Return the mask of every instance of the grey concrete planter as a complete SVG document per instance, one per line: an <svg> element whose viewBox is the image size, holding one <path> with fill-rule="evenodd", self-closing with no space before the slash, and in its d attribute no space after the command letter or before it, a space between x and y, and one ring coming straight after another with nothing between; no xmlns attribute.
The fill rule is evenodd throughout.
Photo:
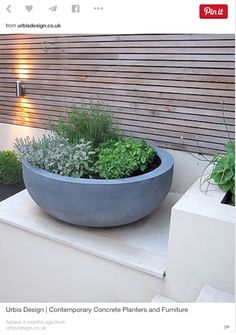
<svg viewBox="0 0 236 335"><path fill-rule="evenodd" d="M172 181L174 161L172 157L167 151L154 147L161 160L161 165L154 170L145 174L138 176L121 179L109 180L87 179L83 179L60 176L31 166L27 162L23 163L23 174L26 187L30 195L42 210L55 217L66 222L82 226L93 227L107 227L123 225L136 221L150 214L163 200L166 196L170 188Z"/></svg>

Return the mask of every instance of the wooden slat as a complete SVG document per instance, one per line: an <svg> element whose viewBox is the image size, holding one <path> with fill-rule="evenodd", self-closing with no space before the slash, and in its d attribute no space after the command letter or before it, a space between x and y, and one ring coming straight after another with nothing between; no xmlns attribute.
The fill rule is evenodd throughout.
<svg viewBox="0 0 236 335"><path fill-rule="evenodd" d="M66 117L70 106L75 102L78 104L99 99L111 107L116 121L125 134L139 138L143 137L163 147L211 154L224 151L224 144L228 139L228 131L234 137L234 77L234 36L225 34L203 34L101 35L14 35L0 35L0 122L37 127L48 128L51 121L56 122L60 115ZM26 97L23 102L15 97L15 80L24 80L26 87Z"/></svg>
<svg viewBox="0 0 236 335"><path fill-rule="evenodd" d="M76 78L72 78L66 81L68 87L72 90L77 91L76 81L83 83L83 87L107 87L119 90L124 89L129 90L133 90L158 92L177 93L181 93L183 89L186 94L215 95L217 96L221 94L219 91L227 91L227 97L234 97L234 84L228 83L220 83L188 82L188 90L186 87L186 81L173 81L153 80L126 78L114 78L92 77L85 77L79 76ZM28 82L31 87L39 89L46 86L48 90L58 91L64 90L64 80L59 81L50 77L45 80L44 78L37 79L37 75L34 79L28 79ZM3 78L0 84L0 88L8 88L12 90L12 87L15 83L11 80ZM206 88L208 92L205 91Z"/></svg>
<svg viewBox="0 0 236 335"><path fill-rule="evenodd" d="M167 60L155 60L157 61L149 60L130 60L108 59L102 59L99 56L97 60L89 59L68 59L62 55L60 55L59 59L51 59L41 58L35 59L19 58L9 58L3 59L1 56L0 64L8 64L8 66L12 66L17 67L21 61L28 62L33 65L34 64L42 64L45 66L49 65L52 63L62 67L64 63L71 65L77 66L88 65L92 65L96 60L96 64L103 65L113 65L119 66L123 65L132 66L147 66L170 67L189 67L189 68L193 67L201 69L204 68L234 69L234 62L232 61L226 62L222 61L212 62L197 61L193 63L193 62L181 60L177 61Z"/></svg>
<svg viewBox="0 0 236 335"><path fill-rule="evenodd" d="M45 42L45 37L47 41L53 37L53 41L55 42L59 41L64 42L72 41L78 42L78 36L79 38L79 42L90 41L118 41L136 41L134 40L143 41L148 41L152 40L157 41L157 34L140 34L136 35L132 34L112 35L91 35L65 34L55 35L35 34L34 35L28 34L7 34L1 35L0 33L0 40L8 45L9 41L19 41L19 39L21 43L32 43L35 41ZM182 41L199 41L205 40L209 41L214 40L234 40L235 38L233 34L158 34L158 41L165 41L169 40Z"/></svg>
<svg viewBox="0 0 236 335"><path fill-rule="evenodd" d="M118 40L110 41L109 39L105 40L103 37L100 41L98 35L93 42L89 41L84 42L77 40L82 38L78 36L78 39L68 42L69 38L63 41L57 40L53 37L46 38L39 42L33 43L28 44L23 41L19 39L15 40L8 44L2 44L1 48L9 48L24 49L29 47L29 44L32 49L38 48L39 44L41 44L41 47L48 48L54 46L54 47L73 48L86 48L109 47L115 48L120 47L129 47L131 43L133 47L146 47L144 48L153 47L173 48L177 47L179 48L181 47L185 48L186 47L219 47L219 41L221 47L234 47L234 39L220 40L200 40L196 41L186 40L158 40L158 38L151 40Z"/></svg>
<svg viewBox="0 0 236 335"><path fill-rule="evenodd" d="M123 97L115 96L111 98L111 96L100 96L100 101L106 104L109 100L109 106L113 107L128 108L133 112L130 112L136 115L137 111L143 110L145 115L149 115L153 116L157 115L161 115L165 116L166 113L172 113L173 117L180 116L181 114L186 115L186 118L198 117L201 115L207 117L213 117L216 119L215 122L222 123L225 117L232 124L234 124L234 105L228 105L228 106L232 106L232 110L227 110L226 105L216 105L217 109L213 110L209 109L203 109L197 108L197 112L195 115L195 111L193 107L190 108L186 107L180 107L177 105L177 101L174 101L173 105L169 106L158 104L145 103L142 99L134 101L134 98L131 97L132 101ZM71 104L71 98L65 97L60 99L62 100L42 99L32 98L31 100L33 107L27 107L31 109L35 107L35 108L40 109L42 114L46 110L56 111L60 111L67 108L65 105L65 103ZM11 109L13 105L14 106L20 107L20 102L17 101L13 95L8 97L6 102L6 93L2 97L0 94L0 104L4 106L9 106ZM76 103L80 104L84 103L84 94L77 95ZM93 96L93 99L96 100L97 96ZM195 106L199 105L198 101Z"/></svg>
<svg viewBox="0 0 236 335"><path fill-rule="evenodd" d="M114 78L129 78L163 80L173 80L182 82L187 81L190 83L196 81L201 84L203 83L207 85L211 83L230 83L234 84L234 76L216 76L204 74L200 75L196 74L184 74L162 73L142 72L138 72L106 71L107 70L102 71L94 70L95 71L87 70L69 70L65 71L61 70L59 71L55 69L53 70L40 70L34 69L34 79L40 80L41 79L47 79L49 80L58 79L58 72L60 75L60 80L77 80L81 78L81 77L86 79L95 77ZM9 69L1 69L0 74L1 78L5 78L10 79L14 81L16 74Z"/></svg>
<svg viewBox="0 0 236 335"><path fill-rule="evenodd" d="M64 54L71 57L71 54L79 55L83 54L90 55L92 48L95 55L105 54L109 54L136 55L142 55L142 57L150 57L153 55L154 59L156 59L157 55L166 55L166 58L170 53L174 58L173 51L177 55L187 56L198 55L200 60L202 55L207 55L224 55L233 55L233 51L231 47L219 48L212 47L212 48L207 47L189 48L185 47L185 48L176 47L172 48L164 47L145 47L145 53L143 55L144 48L136 47L128 48L130 47L114 47L86 48L82 47L70 48L65 53L64 48L56 47L52 48L45 46L39 44L37 48L32 49L30 44L27 48L19 48L21 52L17 55L18 57L22 56L24 57L28 55L45 55L45 53L52 55ZM12 46L10 49L8 46L2 47L1 52L4 55L11 55L16 53L16 49Z"/></svg>
<svg viewBox="0 0 236 335"><path fill-rule="evenodd" d="M149 73L155 73L163 74L161 73L170 74L191 74L193 75L201 73L198 68L190 67L191 68L177 67L151 66L147 65L143 66L131 66L121 65L118 67L114 65L99 65L95 63L88 65L83 65L82 69L85 71L89 70L105 72L110 71L120 72ZM1 64L0 68L2 72L3 71L11 69L11 71L14 70L14 73L19 73L19 68L22 70L26 70L30 73L38 69L45 70L45 67L48 71L55 70L59 73L62 69L65 71L75 71L82 68L75 65L70 65L65 62L62 67L59 68L58 65L48 64L46 68L45 65L37 64L33 64L33 65L28 62L18 61L13 68L9 68L9 64ZM218 68L204 68L200 71L206 75L218 75L222 77L234 76L234 68L230 69Z"/></svg>
<svg viewBox="0 0 236 335"><path fill-rule="evenodd" d="M79 84L83 87L92 88L96 89L99 88L109 90L125 90L130 91L137 90L143 92L152 92L157 94L166 93L170 93L177 94L181 95L182 92L189 95L212 96L223 96L227 98L234 98L234 91L232 88L227 90L219 88L220 89L213 89L199 88L185 87L169 86L167 81L166 86L155 86L149 85L133 84L110 82L110 83L105 81L101 82L91 82L83 81ZM55 92L59 91L58 95L59 94L64 94L65 89L63 81L54 81L42 80L36 85L37 81L33 80L28 80L31 87L40 90L46 88L48 92L53 95ZM67 81L66 84L70 92L77 92L79 88L73 80L73 82ZM0 89L4 89L4 80L0 85ZM14 89L14 85L12 85L12 89Z"/></svg>
<svg viewBox="0 0 236 335"><path fill-rule="evenodd" d="M167 66L170 65L169 60L170 54L140 54L132 53L134 54L125 53L127 54L103 53L90 54L86 53L76 53L64 55L63 53L46 53L48 54L43 54L43 58L42 62L49 61L53 60L54 61L60 58L64 60L70 61L71 64L80 62L84 62L84 60L91 62L94 59L100 61L104 61L104 63L106 59L109 65L111 60L116 60L116 62L121 61L125 64L129 61L129 64L131 61L137 63L137 66L140 62L147 61L145 62L155 61L156 66L160 61L160 66L164 61ZM205 62L205 67L208 61L221 62L225 62L226 64L222 64L222 67L227 68L233 68L232 63L234 60L234 55L222 54L217 55L213 54L202 54L200 55L182 54L171 55L172 61L181 62L178 64L182 65L184 61L186 62L193 61L197 61L200 68L202 64L201 62ZM40 54L25 53L21 53L15 57L15 62L22 60L26 60L30 63L34 63L34 59L38 60L41 56ZM1 60L2 63L9 63L9 58L12 54L6 53L2 55Z"/></svg>

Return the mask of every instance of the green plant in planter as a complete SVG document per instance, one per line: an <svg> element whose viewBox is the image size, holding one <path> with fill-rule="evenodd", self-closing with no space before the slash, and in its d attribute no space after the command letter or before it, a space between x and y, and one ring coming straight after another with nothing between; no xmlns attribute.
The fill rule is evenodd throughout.
<svg viewBox="0 0 236 335"><path fill-rule="evenodd" d="M51 135L45 135L40 139L36 140L28 137L24 139L20 138L15 141L15 148L18 156L21 161L26 161L36 167L41 168L50 172L69 177L75 177L90 178L94 173L93 166L94 162L95 152L92 150L90 142L81 139L76 143L70 143L68 139L59 136Z"/></svg>
<svg viewBox="0 0 236 335"><path fill-rule="evenodd" d="M0 184L10 185L15 184L22 181L23 180L22 173L22 166L20 161L19 161L15 152L10 150L6 150L4 151L0 151Z"/></svg>
<svg viewBox="0 0 236 335"><path fill-rule="evenodd" d="M222 155L219 154L214 157L213 160L214 167L212 172L211 177L218 185L220 188L226 192L230 191L232 195L232 201L234 205L235 203L235 142L233 141L229 141L229 142L225 144L226 154Z"/></svg>
<svg viewBox="0 0 236 335"><path fill-rule="evenodd" d="M144 173L153 162L155 160L156 154L153 148L148 144L144 141L139 141L132 138L125 140L111 141L106 144L102 145L98 148L98 159L95 165L101 178L112 179L123 178L131 176L135 174L135 173L140 174Z"/></svg>
<svg viewBox="0 0 236 335"><path fill-rule="evenodd" d="M114 122L111 112L108 107L98 102L96 103L91 103L88 105L83 105L80 107L73 106L70 112L67 120L60 118L57 125L52 126L53 130L58 134L68 139L72 143L78 142L82 138L91 143L92 147L97 148L99 144L111 139L116 140L119 138L119 132L117 127Z"/></svg>

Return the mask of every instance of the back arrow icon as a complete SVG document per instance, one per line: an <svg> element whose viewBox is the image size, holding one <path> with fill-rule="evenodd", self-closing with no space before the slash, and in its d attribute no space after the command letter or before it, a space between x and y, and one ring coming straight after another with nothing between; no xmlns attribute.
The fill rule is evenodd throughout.
<svg viewBox="0 0 236 335"><path fill-rule="evenodd" d="M9 5L6 9L9 13L11 13L11 9L10 11L11 5Z"/></svg>

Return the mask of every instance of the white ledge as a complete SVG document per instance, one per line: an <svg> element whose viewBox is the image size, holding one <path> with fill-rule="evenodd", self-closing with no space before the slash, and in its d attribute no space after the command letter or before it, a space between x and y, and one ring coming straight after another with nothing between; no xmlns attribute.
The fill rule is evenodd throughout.
<svg viewBox="0 0 236 335"><path fill-rule="evenodd" d="M201 303L207 303L205 302L212 303L234 303L235 301L235 297L234 295L229 293L212 287L208 285L204 285L196 301L196 302Z"/></svg>
<svg viewBox="0 0 236 335"><path fill-rule="evenodd" d="M221 203L226 193L220 189L216 184L211 184L207 190L207 182L203 185L201 190L200 179L198 179L181 198L175 205L173 208L174 211L184 211L190 213L225 221L229 222L234 224L235 220L235 207L230 205Z"/></svg>
<svg viewBox="0 0 236 335"><path fill-rule="evenodd" d="M109 260L152 275L158 277L163 277L166 265L166 260L171 208L176 201L180 198L181 194L174 193L170 193L162 204L153 214L138 222L125 226L103 229L99 228L86 228L70 225L54 218L44 213L33 201L26 190L0 203L0 222L4 223L54 241Z"/></svg>

